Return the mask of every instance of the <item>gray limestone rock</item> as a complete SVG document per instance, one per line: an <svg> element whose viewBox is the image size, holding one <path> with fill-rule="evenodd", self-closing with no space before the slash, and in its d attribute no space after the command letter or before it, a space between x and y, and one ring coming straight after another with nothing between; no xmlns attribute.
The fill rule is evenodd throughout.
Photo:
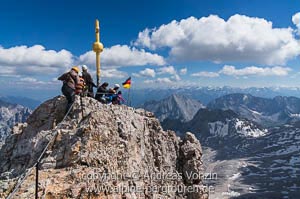
<svg viewBox="0 0 300 199"><path fill-rule="evenodd" d="M192 133L187 133L184 140L180 140L173 131L163 131L159 121L150 112L125 106L117 106L104 105L91 98L82 98L83 108L78 96L70 113L63 121L66 104L64 97L57 97L44 103L36 109L27 121L27 126L22 127L23 131L16 130L17 133L10 136L0 152L0 182L4 182L8 178L15 182L17 178L35 163L47 144L51 141L47 150L40 163L40 187L39 196L47 198L158 198L179 198L204 199L208 197L205 190L201 185L202 164L201 160L202 152L200 143ZM32 186L34 182L34 175L30 175L16 194L16 198L33 198ZM0 194L7 194L9 189L7 184L0 187ZM192 173L199 177L191 177ZM191 189L195 191L186 191Z"/></svg>

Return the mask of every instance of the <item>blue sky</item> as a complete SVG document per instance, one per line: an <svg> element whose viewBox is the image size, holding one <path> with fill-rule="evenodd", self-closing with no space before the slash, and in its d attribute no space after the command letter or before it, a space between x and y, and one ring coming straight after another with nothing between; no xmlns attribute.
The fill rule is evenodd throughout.
<svg viewBox="0 0 300 199"><path fill-rule="evenodd" d="M95 71L94 54L90 52L94 37L94 22L97 17L100 21L101 31L101 40L105 47L102 57L102 80L112 83L122 83L128 76L132 76L135 88L149 87L190 86L223 86L246 87L255 86L259 87L268 86L300 86L300 67L299 60L300 48L298 32L300 16L299 12L300 2L296 1L246 0L168 1L124 1L120 0L104 1L55 1L28 1L2 0L0 8L0 81L3 86L0 90L2 95L23 95L35 98L45 98L59 93L60 83L54 79L73 65L87 64L91 72Z"/></svg>

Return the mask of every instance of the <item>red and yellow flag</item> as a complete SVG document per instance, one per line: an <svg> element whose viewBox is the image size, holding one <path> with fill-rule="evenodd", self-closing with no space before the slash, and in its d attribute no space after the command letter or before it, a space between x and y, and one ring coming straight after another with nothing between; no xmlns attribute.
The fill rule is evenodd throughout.
<svg viewBox="0 0 300 199"><path fill-rule="evenodd" d="M129 77L126 81L122 83L122 84L125 89L129 89L131 86L131 77Z"/></svg>

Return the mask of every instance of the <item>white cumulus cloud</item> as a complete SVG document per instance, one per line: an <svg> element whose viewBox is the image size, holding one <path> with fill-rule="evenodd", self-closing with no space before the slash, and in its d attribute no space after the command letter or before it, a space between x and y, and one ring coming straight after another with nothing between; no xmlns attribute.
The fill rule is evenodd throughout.
<svg viewBox="0 0 300 199"><path fill-rule="evenodd" d="M274 67L263 67L251 66L238 69L235 66L225 65L222 69L216 72L213 72L203 71L191 74L191 76L198 77L208 77L212 78L219 77L222 73L222 75L235 76L241 76L245 77L250 76L287 76L292 70L291 68L287 67L276 66Z"/></svg>
<svg viewBox="0 0 300 199"><path fill-rule="evenodd" d="M148 84L152 83L163 84L168 84L175 83L169 78L165 77L163 78L158 78L154 80L145 80L144 83Z"/></svg>
<svg viewBox="0 0 300 199"><path fill-rule="evenodd" d="M70 69L73 65L82 64L86 64L90 66L90 73L95 74L94 68L95 62L95 56L94 52L88 52L78 57L75 56L70 52L64 49L59 51L49 50L40 45L35 45L30 47L23 45L25 46L17 46L9 48L0 47L0 77L18 77L21 83L47 84L44 82L38 80L34 77L42 75L46 79L56 79L62 73ZM119 67L128 66L158 65L158 66L166 64L164 58L161 56L126 46L117 45L109 48L106 48L102 55L101 60L103 67L101 69L101 77L118 79L129 77L126 72L118 70ZM155 77L155 71L151 69L140 72L143 75Z"/></svg>
<svg viewBox="0 0 300 199"><path fill-rule="evenodd" d="M170 57L183 61L211 61L215 62L236 61L241 61L252 62L270 65L281 65L300 54L300 46L293 33L293 29L289 28L274 28L272 22L266 20L262 18L252 17L237 14L230 17L227 21L215 15L199 18L191 17L177 21L173 21L168 24L161 25L160 27L152 29L146 29L140 33L134 45L144 46L154 50L161 47L170 47ZM298 21L298 15L296 15L292 21Z"/></svg>
<svg viewBox="0 0 300 199"><path fill-rule="evenodd" d="M58 67L62 65L67 66L72 63L72 55L69 51L63 50L59 51L59 52L52 50L46 50L44 46L39 45L35 45L31 47L23 46L19 46L8 48L6 49L0 46L0 64L3 65L12 65L17 66L15 65L21 66L28 65L41 66L45 66Z"/></svg>
<svg viewBox="0 0 300 199"><path fill-rule="evenodd" d="M26 82L35 82L39 81L35 78L29 77L23 77L25 78L21 78L20 80Z"/></svg>
<svg viewBox="0 0 300 199"><path fill-rule="evenodd" d="M165 66L167 67L162 67L157 69L157 74L161 75L168 74L172 76L169 78L167 78L173 81L180 81L181 79L181 78L178 74L177 70L173 67L175 66Z"/></svg>
<svg viewBox="0 0 300 199"><path fill-rule="evenodd" d="M31 75L42 74L56 73L60 71L64 71L68 67L70 67L73 62L73 54L66 50L55 51L53 50L46 50L44 46L39 45L35 45L31 47L25 46L19 46L8 48L4 48L0 46L0 65L2 69L0 72L0 76L9 76L29 74Z"/></svg>
<svg viewBox="0 0 300 199"><path fill-rule="evenodd" d="M180 81L181 79L181 77L177 74L175 74L170 77L175 81Z"/></svg>
<svg viewBox="0 0 300 199"><path fill-rule="evenodd" d="M300 12L296 13L295 15L293 15L292 19L293 23L297 26L298 29L300 29Z"/></svg>
<svg viewBox="0 0 300 199"><path fill-rule="evenodd" d="M150 77L154 78L156 75L156 73L154 69L147 68L143 70L138 73L133 73L133 76L138 77L142 77L140 76L145 77Z"/></svg>
<svg viewBox="0 0 300 199"><path fill-rule="evenodd" d="M166 63L163 57L157 54L153 54L142 49L137 49L133 47L130 47L126 45L116 45L109 48L105 48L103 52L101 54L101 64L102 64L104 68L111 67L120 68L118 67L132 66L136 66L155 65L160 66L165 64ZM79 61L84 64L89 65L95 65L95 54L93 51L89 51L79 57Z"/></svg>
<svg viewBox="0 0 300 199"><path fill-rule="evenodd" d="M239 76L247 76L251 75L262 76L285 76L289 74L289 73L292 69L288 67L282 67L278 66L272 67L267 67L265 68L253 66L247 67L241 69L237 69L235 66L231 66L225 65L221 71L218 73L226 74L224 75Z"/></svg>
<svg viewBox="0 0 300 199"><path fill-rule="evenodd" d="M182 69L181 68L179 72L182 76L183 75L187 74L187 68L183 68Z"/></svg>
<svg viewBox="0 0 300 199"><path fill-rule="evenodd" d="M176 75L177 73L176 69L172 66L166 66L168 67L163 67L158 69L157 72L158 70L158 74L167 74Z"/></svg>
<svg viewBox="0 0 300 199"><path fill-rule="evenodd" d="M165 77L160 77L155 80L146 80L146 82L151 83L149 82L156 83L166 83L170 81L176 82L181 80L181 78L178 73L174 66L165 66L167 67L162 67L155 70L153 69L147 68L143 70L138 73L133 73L132 75L136 77L150 77L154 78L157 74L158 76L160 75Z"/></svg>
<svg viewBox="0 0 300 199"><path fill-rule="evenodd" d="M128 74L126 72L120 71L116 69L104 69L100 72L102 72L101 75L101 77L108 78L112 78L119 79L128 77Z"/></svg>
<svg viewBox="0 0 300 199"><path fill-rule="evenodd" d="M219 77L219 73L215 72L211 72L204 71L200 72L191 74L191 76L198 77L209 77L210 78Z"/></svg>

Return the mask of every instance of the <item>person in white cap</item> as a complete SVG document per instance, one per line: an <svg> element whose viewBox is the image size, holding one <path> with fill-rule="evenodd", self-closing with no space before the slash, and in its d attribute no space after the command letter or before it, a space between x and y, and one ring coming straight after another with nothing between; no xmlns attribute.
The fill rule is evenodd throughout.
<svg viewBox="0 0 300 199"><path fill-rule="evenodd" d="M118 90L120 87L120 85L119 84L115 84L114 87L114 89Z"/></svg>
<svg viewBox="0 0 300 199"><path fill-rule="evenodd" d="M90 97L94 97L93 87L97 87L94 83L92 77L88 72L88 69L86 65L82 65L82 77L84 80L86 84L85 94L86 92L87 94L87 96Z"/></svg>

